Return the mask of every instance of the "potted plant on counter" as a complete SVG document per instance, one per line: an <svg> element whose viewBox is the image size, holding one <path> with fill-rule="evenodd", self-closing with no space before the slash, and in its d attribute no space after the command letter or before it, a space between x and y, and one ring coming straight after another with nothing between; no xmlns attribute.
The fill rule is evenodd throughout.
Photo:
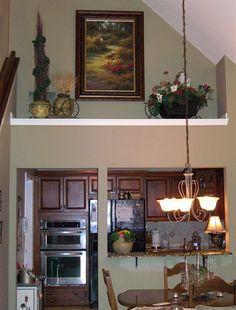
<svg viewBox="0 0 236 310"><path fill-rule="evenodd" d="M170 82L168 76L168 71L163 72L167 76L167 80L163 80L157 85L152 88L152 93L145 104L145 110L146 114L149 118L154 117L158 118L160 116L163 118L185 118L186 109L185 98L187 92L188 108L188 118L196 116L199 110L207 106L208 100L213 101L212 96L213 90L210 86L206 84L200 85L196 88L191 86L191 80L187 78L186 89L185 86L185 77L183 72L179 72L173 82Z"/></svg>
<svg viewBox="0 0 236 310"><path fill-rule="evenodd" d="M125 228L125 229L116 228L116 230L110 234L109 239L112 244L113 250L117 253L128 253L132 250L134 242L135 242L135 233L129 229Z"/></svg>

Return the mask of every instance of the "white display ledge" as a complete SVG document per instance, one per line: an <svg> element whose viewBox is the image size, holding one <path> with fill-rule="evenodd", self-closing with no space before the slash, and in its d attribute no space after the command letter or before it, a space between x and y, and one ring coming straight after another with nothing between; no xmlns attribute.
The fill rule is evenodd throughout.
<svg viewBox="0 0 236 310"><path fill-rule="evenodd" d="M29 118L31 119L13 118L11 115L10 124L13 126L185 126L185 119L41 119ZM229 120L226 114L224 118L216 119L189 119L189 126L227 126Z"/></svg>

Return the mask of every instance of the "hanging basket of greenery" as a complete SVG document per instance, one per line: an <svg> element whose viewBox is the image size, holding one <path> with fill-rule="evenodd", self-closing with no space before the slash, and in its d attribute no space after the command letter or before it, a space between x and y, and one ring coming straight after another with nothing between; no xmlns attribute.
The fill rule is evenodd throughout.
<svg viewBox="0 0 236 310"><path fill-rule="evenodd" d="M187 93L188 109L188 118L196 116L199 110L208 105L208 101L213 101L212 96L213 90L210 86L206 84L197 86L199 88L195 88L191 86L191 80L187 78L187 83L186 88L184 83L185 79L183 72L179 72L176 76L175 80L171 84L168 77L168 80L163 80L157 85L152 88L152 93L145 104L145 113L149 118L153 117L158 118L160 117L165 118L185 118L186 111L185 96ZM168 70L163 73L168 76Z"/></svg>

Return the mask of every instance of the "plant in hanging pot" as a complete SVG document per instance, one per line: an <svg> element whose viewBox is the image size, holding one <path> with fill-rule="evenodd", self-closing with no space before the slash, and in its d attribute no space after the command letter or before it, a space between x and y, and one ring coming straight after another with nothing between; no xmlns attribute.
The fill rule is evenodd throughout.
<svg viewBox="0 0 236 310"><path fill-rule="evenodd" d="M206 84L200 85L196 88L191 86L191 80L187 78L186 89L185 88L185 76L183 72L179 72L173 82L170 82L168 76L168 71L163 72L167 76L167 80L163 80L157 85L152 88L152 93L145 104L145 112L149 118L153 116L157 118L160 116L163 118L185 118L186 110L185 97L187 92L188 108L188 118L196 116L199 110L208 105L208 100L213 102L212 96L213 90L210 86Z"/></svg>
<svg viewBox="0 0 236 310"><path fill-rule="evenodd" d="M75 87L77 79L76 78L72 73L57 73L52 76L52 83L55 89L56 89L58 93L57 97L53 103L53 115L57 117L64 118L76 117L79 113L79 106L77 102L73 99L70 98L70 93Z"/></svg>
<svg viewBox="0 0 236 310"><path fill-rule="evenodd" d="M110 234L109 239L112 244L113 250L117 253L128 253L132 250L134 242L135 242L135 233L131 230L126 228L124 229L117 228L115 231Z"/></svg>
<svg viewBox="0 0 236 310"><path fill-rule="evenodd" d="M46 39L43 34L43 25L41 17L39 11L37 11L36 20L36 30L37 32L35 40L33 40L34 50L35 67L33 70L33 74L35 78L35 89L33 93L33 101L30 105L30 112L34 118L46 118L50 115L51 105L47 98L48 94L48 88L50 84L49 73L49 63L50 63L49 59L45 54L45 47Z"/></svg>

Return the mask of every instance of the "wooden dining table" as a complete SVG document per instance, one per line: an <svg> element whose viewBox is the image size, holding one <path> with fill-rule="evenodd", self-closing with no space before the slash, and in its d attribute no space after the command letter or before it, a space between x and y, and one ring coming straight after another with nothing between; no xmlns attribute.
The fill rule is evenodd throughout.
<svg viewBox="0 0 236 310"><path fill-rule="evenodd" d="M139 306L151 306L154 304L165 302L173 302L173 291L169 290L159 289L136 289L134 290L128 290L119 294L117 298L119 303L124 306L128 308ZM223 293L222 297L217 297L217 292L213 292L207 295L200 296L193 302L193 306L200 304L214 307L220 307L231 306L234 304L233 295L227 293ZM188 307L188 300L184 294L178 297L178 304L184 307Z"/></svg>

